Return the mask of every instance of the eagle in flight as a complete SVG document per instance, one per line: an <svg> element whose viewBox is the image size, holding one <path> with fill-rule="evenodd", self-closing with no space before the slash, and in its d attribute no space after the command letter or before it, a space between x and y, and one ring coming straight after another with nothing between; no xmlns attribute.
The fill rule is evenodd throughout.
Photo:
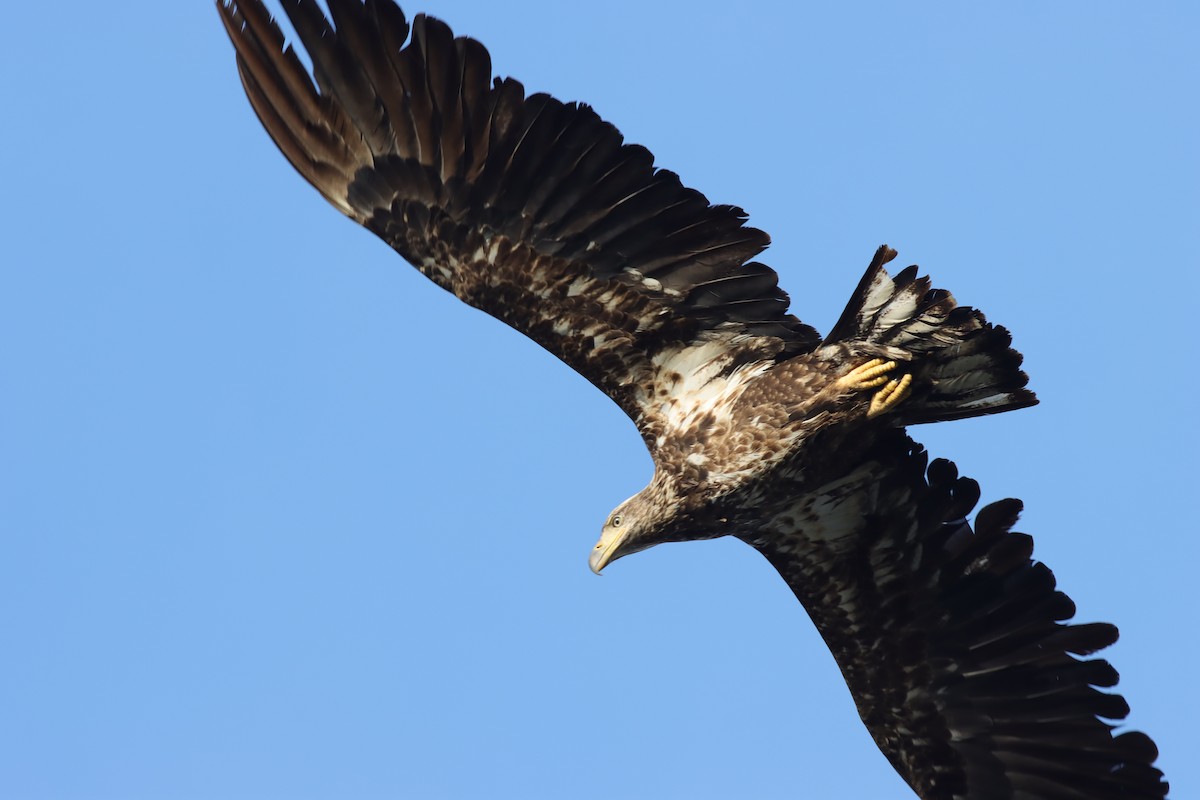
<svg viewBox="0 0 1200 800"><path fill-rule="evenodd" d="M1119 678L1107 660L1083 658L1115 642L1118 631L1109 624L1066 624L1076 610L1047 567L1032 560L1031 537L1012 531L1022 504L1010 499L985 506L967 521L980 496L977 484L909 439L905 426L1002 412L1036 404L1009 333L908 267L891 276L886 268L897 252L880 246L834 328L824 337L793 315L773 269L753 260L770 242L737 207L712 204L586 106L526 92L520 82L494 77L487 49L423 14L410 21L391 0L328 0L329 20L314 0L284 0L285 10L312 63L310 75L260 0L217 0L246 94L265 129L297 171L340 211L375 233L436 284L536 341L609 396L632 418L656 464L650 484L611 513L589 560L596 573L621 557L664 542L735 536L763 554L793 590L835 656L868 731L895 769L926 800L1025 798L1162 798L1167 792L1152 739L1139 732L1111 733L1129 709L1122 696L1106 692Z"/></svg>

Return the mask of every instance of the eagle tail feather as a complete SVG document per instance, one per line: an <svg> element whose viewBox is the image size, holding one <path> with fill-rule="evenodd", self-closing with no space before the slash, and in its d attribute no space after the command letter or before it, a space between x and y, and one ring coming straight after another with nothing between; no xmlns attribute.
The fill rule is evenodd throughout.
<svg viewBox="0 0 1200 800"><path fill-rule="evenodd" d="M893 417L900 426L972 417L1036 405L1036 395L1027 389L1028 376L1020 368L1023 356L1011 347L1011 336L1005 327L989 324L982 312L968 306L960 306L949 291L932 288L929 277L918 276L916 265L907 267L892 278L884 268L898 253L884 244L877 251L841 317L825 340L824 345L849 345L853 351L895 359L913 376L911 397L898 407Z"/></svg>

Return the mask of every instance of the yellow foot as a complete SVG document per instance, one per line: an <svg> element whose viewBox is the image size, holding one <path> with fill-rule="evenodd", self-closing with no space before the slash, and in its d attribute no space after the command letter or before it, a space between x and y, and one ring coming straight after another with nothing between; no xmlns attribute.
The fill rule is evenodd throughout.
<svg viewBox="0 0 1200 800"><path fill-rule="evenodd" d="M867 418L872 418L895 408L911 394L912 375L907 373L896 379L890 380L872 396L867 414Z"/></svg>
<svg viewBox="0 0 1200 800"><path fill-rule="evenodd" d="M894 409L911 394L912 375L907 373L895 378L888 377L898 366L897 362L876 358L852 370L839 379L839 384L845 389L851 391L877 390L872 396L867 413L869 419Z"/></svg>
<svg viewBox="0 0 1200 800"><path fill-rule="evenodd" d="M897 363L893 361L886 361L876 358L854 369L839 379L839 384L844 388L851 391L857 391L871 389L881 386L888 382L887 374L897 367Z"/></svg>

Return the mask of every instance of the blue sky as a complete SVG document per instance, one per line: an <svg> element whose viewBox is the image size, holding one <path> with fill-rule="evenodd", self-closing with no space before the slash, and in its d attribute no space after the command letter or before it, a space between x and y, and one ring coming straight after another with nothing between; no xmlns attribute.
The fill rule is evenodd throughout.
<svg viewBox="0 0 1200 800"><path fill-rule="evenodd" d="M310 191L272 146L242 96L229 45L210 3L68 3L11 5L0 66L4 244L0 284L0 797L38 798L911 797L864 732L831 658L783 583L752 550L732 541L657 547L592 577L585 561L607 512L648 480L651 464L632 425L598 392L528 341L442 292ZM1155 736L1178 798L1199 793L1196 673L1198 423L1195 336L1200 200L1194 38L1200 15L1192 3L919 4L690 4L687 14L643 2L429 2L420 6L488 44L497 70L565 99L586 100L713 201L741 204L775 239L764 260L779 271L801 318L828 330L880 242L1012 331L1043 405L1010 415L916 429L915 436L982 482L985 499L1019 496L1028 504L1022 524L1086 619L1117 622L1123 639L1111 652L1137 727Z"/></svg>

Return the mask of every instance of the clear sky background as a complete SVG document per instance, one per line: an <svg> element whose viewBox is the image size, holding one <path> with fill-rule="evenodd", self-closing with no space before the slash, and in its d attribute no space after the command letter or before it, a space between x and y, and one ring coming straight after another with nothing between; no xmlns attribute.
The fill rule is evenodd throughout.
<svg viewBox="0 0 1200 800"><path fill-rule="evenodd" d="M211 2L9 3L0 66L3 249L0 253L0 798L173 799L911 797L869 739L829 654L781 580L752 550L734 541L664 546L621 561L596 579L585 561L608 510L647 482L652 466L633 427L606 398L530 342L436 288L371 235L338 215L292 171L253 118ZM684 4L430 1L420 6L488 44L497 70L564 99L586 100L713 201L741 204L775 239L764 260L779 271L800 317L827 331L878 244L888 242L960 298L1011 328L1043 405L1032 410L915 430L916 437L982 482L985 500L1017 495L1028 503L1022 525L1087 620L1115 621L1124 636L1110 652L1133 710L1131 724L1156 738L1177 798L1200 795L1196 613L1200 610L1196 340L1200 222L1195 3L936 3Z"/></svg>

